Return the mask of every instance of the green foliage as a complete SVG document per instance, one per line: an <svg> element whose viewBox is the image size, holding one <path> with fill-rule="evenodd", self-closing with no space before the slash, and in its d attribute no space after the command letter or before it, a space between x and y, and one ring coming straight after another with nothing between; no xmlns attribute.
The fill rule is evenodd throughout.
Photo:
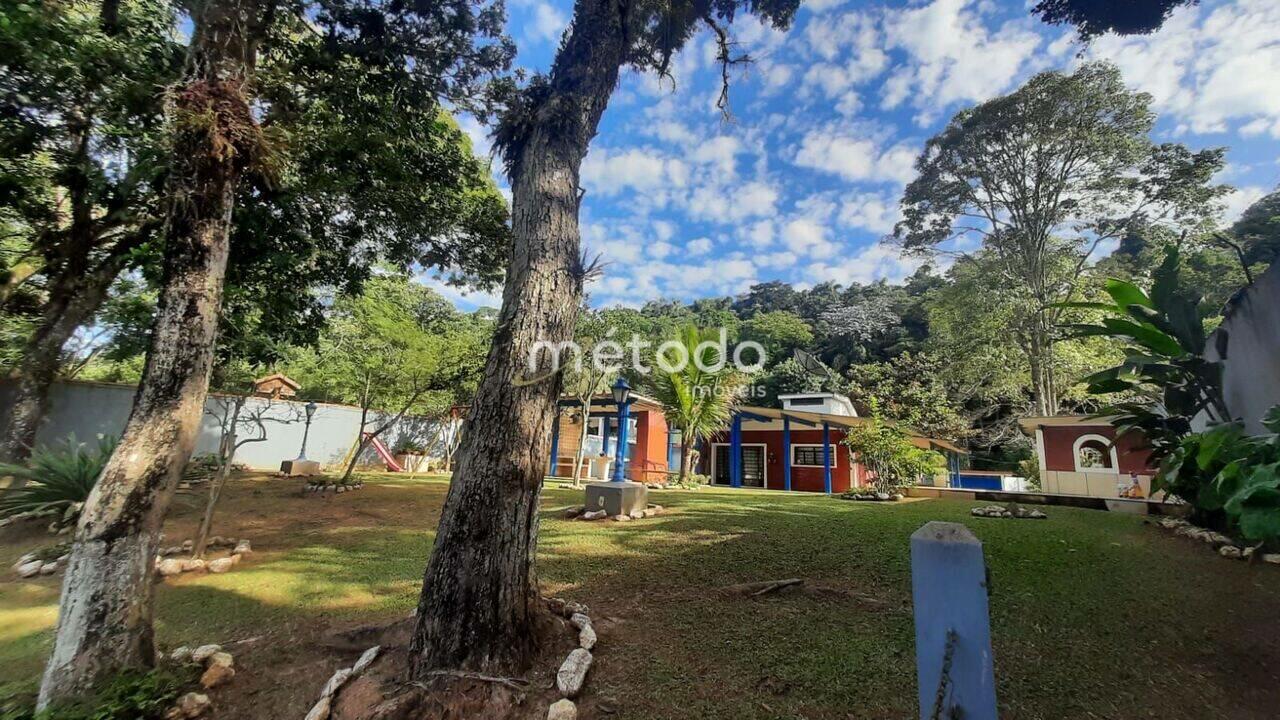
<svg viewBox="0 0 1280 720"><path fill-rule="evenodd" d="M875 475L872 481L879 492L890 492L899 488L912 486L924 478L933 476L945 470L947 462L941 453L915 446L906 433L874 416L868 421L848 430L842 443L853 453L859 461Z"/></svg>
<svg viewBox="0 0 1280 720"><path fill-rule="evenodd" d="M1130 282L1114 279L1105 284L1111 303L1073 303L1069 305L1097 310L1107 314L1098 324L1075 324L1068 328L1075 337L1108 337L1124 345L1125 359L1119 364L1086 377L1090 392L1097 394L1123 393L1138 398L1115 403L1099 410L1099 415L1111 415L1120 434L1139 430L1150 444L1153 459L1158 462L1171 453L1191 430L1191 420L1203 411L1216 423L1230 420L1221 389L1222 363L1206 358L1206 334L1201 311L1201 295L1180 280L1180 254L1172 246L1155 274L1150 294ZM1225 342L1225 334L1218 334L1219 343Z"/></svg>
<svg viewBox="0 0 1280 720"><path fill-rule="evenodd" d="M739 341L754 341L760 343L764 350L766 363L772 365L791 357L792 353L795 349L808 347L814 339L813 331L805 320L791 312L780 310L756 313L741 324L739 332Z"/></svg>
<svg viewBox="0 0 1280 720"><path fill-rule="evenodd" d="M1153 481L1153 490L1163 489L1192 503L1199 515L1198 520L1213 525L1216 517L1223 517L1226 525L1250 543L1262 543L1275 548L1280 541L1280 434L1280 404L1271 409L1263 422L1270 434L1258 436L1245 435L1240 423L1222 423L1202 432L1189 435L1166 457Z"/></svg>
<svg viewBox="0 0 1280 720"><path fill-rule="evenodd" d="M184 689L184 681L172 673L162 670L157 670L146 673L128 672L115 677L93 694L92 699L73 704L51 707L39 712L34 711L32 698L20 695L0 698L0 720L161 720L166 710L171 707Z"/></svg>
<svg viewBox="0 0 1280 720"><path fill-rule="evenodd" d="M1230 234L1243 245L1244 261L1251 265L1256 263L1271 264L1280 256L1280 189L1261 198L1250 206L1230 228Z"/></svg>
<svg viewBox="0 0 1280 720"><path fill-rule="evenodd" d="M101 437L94 449L83 446L71 435L58 445L37 447L25 465L0 464L0 474L24 478L29 482L24 487L5 491L0 497L0 516L22 513L54 510L64 512L74 504L85 502L118 441L115 437Z"/></svg>
<svg viewBox="0 0 1280 720"><path fill-rule="evenodd" d="M689 324L672 340L684 349L688 362L670 372L656 365L648 379L650 393L663 406L664 414L669 425L681 431L684 444L688 447L694 440L707 440L713 434L723 429L729 421L744 379L720 353L716 342L719 332L711 329L701 330ZM674 352L667 355L671 365L677 365L677 356ZM682 464L682 472L688 463Z"/></svg>
<svg viewBox="0 0 1280 720"><path fill-rule="evenodd" d="M339 297L331 308L317 347L295 349L281 369L300 383L306 396L394 413L405 407L410 413L431 415L445 412L451 405L467 401L475 388L484 360L489 334L489 324L457 312L434 291L400 274L387 274L369 281L360 295Z"/></svg>
<svg viewBox="0 0 1280 720"><path fill-rule="evenodd" d="M905 352L890 361L851 366L848 371L850 398L864 406L877 408L887 420L903 424L931 437L956 439L966 434L969 425L951 399L941 378L943 365L934 355Z"/></svg>
<svg viewBox="0 0 1280 720"><path fill-rule="evenodd" d="M1110 31L1121 35L1146 34L1157 31L1175 8L1196 4L1200 0L1142 0L1130 2L1115 2L1111 0L1040 0L1031 11L1050 24L1068 24L1075 27L1081 38L1087 40Z"/></svg>

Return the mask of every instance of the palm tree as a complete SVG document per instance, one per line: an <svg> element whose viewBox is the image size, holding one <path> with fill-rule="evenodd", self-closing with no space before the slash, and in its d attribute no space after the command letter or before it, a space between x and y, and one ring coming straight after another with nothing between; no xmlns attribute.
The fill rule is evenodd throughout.
<svg viewBox="0 0 1280 720"><path fill-rule="evenodd" d="M693 447L696 441L705 440L725 427L731 418L733 408L744 381L744 376L726 363L716 342L719 337L714 331L690 326L683 327L673 342L684 349L677 358L669 340L659 351L659 362L655 363L652 379L652 395L662 404L668 425L681 431L681 455L679 479L682 483L688 480L692 464ZM680 363L675 361L686 358L688 362Z"/></svg>

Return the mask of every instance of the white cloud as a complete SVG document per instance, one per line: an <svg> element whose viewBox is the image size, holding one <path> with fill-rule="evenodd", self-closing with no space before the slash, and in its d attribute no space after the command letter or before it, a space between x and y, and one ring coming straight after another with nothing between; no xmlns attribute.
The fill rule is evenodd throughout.
<svg viewBox="0 0 1280 720"><path fill-rule="evenodd" d="M766 182L758 181L751 181L746 183L729 185L709 184L696 188L688 198L687 209L690 216L695 219L723 223L734 223L752 218L773 215L779 198L778 191Z"/></svg>
<svg viewBox="0 0 1280 720"><path fill-rule="evenodd" d="M831 173L850 181L907 182L914 176L912 166L916 150L908 144L900 144L883 151L876 142L870 139L851 136L837 130L816 130L806 133L794 159L797 165Z"/></svg>
<svg viewBox="0 0 1280 720"><path fill-rule="evenodd" d="M631 148L619 151L605 148L595 148L589 153L581 168L582 182L587 189L605 196L616 195L627 189L643 192L683 187L687 178L687 172L680 160L669 158L656 151L640 148Z"/></svg>
<svg viewBox="0 0 1280 720"><path fill-rule="evenodd" d="M884 22L887 46L905 51L908 62L896 67L883 92L882 105L891 109L909 98L912 106L920 111L919 122L928 123L942 110L953 103L982 101L1008 89L1033 59L1041 43L1041 37L1032 30L1030 20L1011 21L995 29L988 29L982 16L989 6L967 0L935 0L927 5L890 12Z"/></svg>
<svg viewBox="0 0 1280 720"><path fill-rule="evenodd" d="M689 242L686 246L688 253L695 256L704 255L710 252L713 246L712 241L708 238L704 237L700 237Z"/></svg>
<svg viewBox="0 0 1280 720"><path fill-rule="evenodd" d="M1269 192L1266 188L1254 186L1238 187L1234 192L1226 197L1224 210L1222 216L1222 224L1227 225L1232 223L1240 217L1247 208Z"/></svg>
<svg viewBox="0 0 1280 720"><path fill-rule="evenodd" d="M838 218L841 223L847 227L867 230L878 235L884 235L892 232L894 224L901 219L900 206L895 198L881 194L869 194L857 194L847 197L841 207Z"/></svg>
<svg viewBox="0 0 1280 720"><path fill-rule="evenodd" d="M845 285L856 283L866 284L879 280L885 280L892 283L901 283L923 264L923 260L902 257L898 249L883 243L878 243L863 248L858 252L840 262L818 262L810 264L806 270L806 277L815 282L830 281Z"/></svg>
<svg viewBox="0 0 1280 720"><path fill-rule="evenodd" d="M536 39L554 42L558 40L568 24L568 18L555 7L547 3L539 3L534 6L532 22L530 28L533 35Z"/></svg>
<svg viewBox="0 0 1280 720"><path fill-rule="evenodd" d="M1245 134L1266 134L1280 139L1280 92L1276 91L1280 71L1280 4L1270 0L1239 0L1212 9L1184 8L1175 11L1158 32L1148 36L1119 37L1107 36L1096 39L1090 49L1090 57L1110 59L1120 67L1127 84L1152 94L1156 111L1174 116L1195 133L1224 132L1237 122Z"/></svg>
<svg viewBox="0 0 1280 720"><path fill-rule="evenodd" d="M771 245L774 240L774 226L772 221L767 219L759 221L752 225L747 229L746 236L747 241L753 246L757 248L765 248Z"/></svg>

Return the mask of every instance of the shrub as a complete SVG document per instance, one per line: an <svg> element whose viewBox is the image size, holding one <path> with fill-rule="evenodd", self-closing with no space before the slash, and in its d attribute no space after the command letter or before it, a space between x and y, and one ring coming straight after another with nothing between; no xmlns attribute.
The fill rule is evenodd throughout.
<svg viewBox="0 0 1280 720"><path fill-rule="evenodd" d="M1280 543L1280 404L1269 411L1262 423L1270 433L1258 436L1246 435L1240 423L1225 423L1186 437L1174 452L1165 459L1153 482L1153 491L1162 489L1191 503L1197 523L1213 527L1224 526L1250 542L1274 546Z"/></svg>
<svg viewBox="0 0 1280 720"><path fill-rule="evenodd" d="M410 454L422 455L426 453L426 446L422 441L408 436L402 436L397 442L393 451L393 455Z"/></svg>
<svg viewBox="0 0 1280 720"><path fill-rule="evenodd" d="M874 485L876 491L890 493L900 488L914 485L923 478L932 476L944 470L946 466L945 458L938 452L917 447L904 432L881 421L877 415L867 422L849 430L842 442L854 453L862 464L875 474Z"/></svg>
<svg viewBox="0 0 1280 720"><path fill-rule="evenodd" d="M34 712L32 693L18 691L0 692L0 720L160 720L184 689L183 680L161 669L147 673L127 673L110 680L96 693L91 701L49 708L38 713Z"/></svg>
<svg viewBox="0 0 1280 720"><path fill-rule="evenodd" d="M0 498L0 517L23 513L66 512L69 507L85 501L119 441L114 437L101 437L96 448L83 447L72 434L56 446L37 448L26 465L0 464L0 474L26 479L29 483L22 487L5 491Z"/></svg>

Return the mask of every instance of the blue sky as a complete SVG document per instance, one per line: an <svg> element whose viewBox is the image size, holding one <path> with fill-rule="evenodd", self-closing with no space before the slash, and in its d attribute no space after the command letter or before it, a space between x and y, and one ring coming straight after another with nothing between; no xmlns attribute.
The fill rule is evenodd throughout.
<svg viewBox="0 0 1280 720"><path fill-rule="evenodd" d="M1218 179L1240 188L1227 202L1226 221L1280 182L1280 3L1273 0L1210 1L1176 13L1156 35L1132 38L1102 37L1083 51L1068 31L1038 23L1021 2L942 0L896 3L822 0L803 3L792 29L782 34L745 16L732 27L736 38L756 62L733 73L730 121L715 108L719 74L712 38L705 31L676 56L674 88L651 75L626 74L610 105L583 169L582 241L609 263L604 276L590 288L593 305L637 305L657 297L687 299L738 294L757 281L784 280L802 287L820 282L900 281L917 266L878 241L897 219L897 201L922 144L957 110L1008 91L1039 70L1071 67L1087 58L1106 58L1118 63L1129 86L1153 94L1158 140L1183 142L1194 148L1229 145L1228 167ZM545 72L571 13L571 0L508 0L509 31L520 47L518 65ZM462 307L499 304L494 296L441 289ZM489 148L483 127L463 120L481 150Z"/></svg>

